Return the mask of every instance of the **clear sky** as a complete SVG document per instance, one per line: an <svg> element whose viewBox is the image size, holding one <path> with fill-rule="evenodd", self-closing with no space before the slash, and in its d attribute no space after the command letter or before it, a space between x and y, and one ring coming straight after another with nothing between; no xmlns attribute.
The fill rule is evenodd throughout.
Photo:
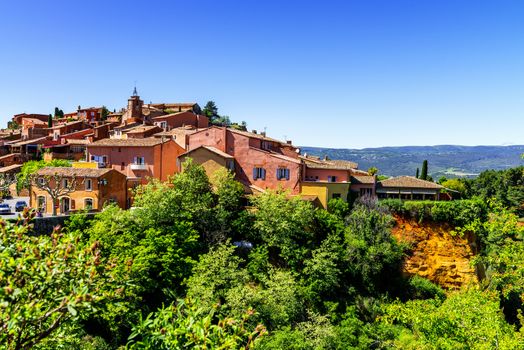
<svg viewBox="0 0 524 350"><path fill-rule="evenodd" d="M207 100L215 100L221 114L229 115L233 121L247 121L249 129L266 130L271 137L291 139L297 145L349 148L384 146L452 144L474 145L524 144L524 1L410 0L293 1L275 0L97 1L13 1L1 0L0 6L0 121L3 125L16 113L51 113L56 105L69 113L79 106L106 105L111 109L124 107L136 81L139 95L147 102L173 102L194 101L203 106Z"/></svg>

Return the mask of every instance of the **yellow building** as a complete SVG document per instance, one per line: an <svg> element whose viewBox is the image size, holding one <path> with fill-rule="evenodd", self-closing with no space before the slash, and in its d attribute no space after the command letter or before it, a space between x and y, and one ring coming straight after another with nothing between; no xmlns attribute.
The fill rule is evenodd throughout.
<svg viewBox="0 0 524 350"><path fill-rule="evenodd" d="M308 196L316 196L323 207L327 210L327 204L330 199L336 198L340 198L346 201L348 197L348 195L350 188L350 183L323 182L319 181L315 182L311 181L312 182L303 182L301 188L301 195Z"/></svg>
<svg viewBox="0 0 524 350"><path fill-rule="evenodd" d="M205 170L207 175L211 178L216 171L221 168L225 168L233 171L235 166L234 157L226 153L221 151L214 147L208 146L201 146L179 156L179 160L181 169L183 172L183 163L187 158L191 158L197 164L201 165Z"/></svg>

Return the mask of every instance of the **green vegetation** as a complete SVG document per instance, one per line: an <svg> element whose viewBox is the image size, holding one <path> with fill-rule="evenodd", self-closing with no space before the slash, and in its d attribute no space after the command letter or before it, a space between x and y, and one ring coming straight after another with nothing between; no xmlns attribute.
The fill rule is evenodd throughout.
<svg viewBox="0 0 524 350"><path fill-rule="evenodd" d="M426 160L424 160L422 166L422 168L421 173L419 178L423 180L427 180L428 178L428 161Z"/></svg>
<svg viewBox="0 0 524 350"><path fill-rule="evenodd" d="M352 207L339 199L330 200L327 210L313 208L311 204L287 193L269 191L256 197L244 198L242 186L225 169L209 179L203 168L189 161L183 165L185 170L166 183L153 181L136 189L133 209L125 211L111 204L93 218L79 214L72 217L62 230L47 236L26 235L30 221L29 212L18 224L0 224L0 347L8 349L28 348L47 349L178 349L516 349L524 347L521 312L524 298L524 231L513 212L499 202L473 199L450 202L414 202L357 200ZM422 277L406 277L401 272L401 264L410 247L397 241L390 233L394 220L391 213L427 220L445 221L457 226L456 234L475 233L480 254L474 260L482 274L481 284L449 293Z"/></svg>
<svg viewBox="0 0 524 350"><path fill-rule="evenodd" d="M19 194L23 189L29 189L31 182L31 176L36 173L40 169L48 166L55 167L71 167L71 162L67 160L56 159L49 161L37 160L25 162L22 167L20 173L17 174L17 178L16 189Z"/></svg>

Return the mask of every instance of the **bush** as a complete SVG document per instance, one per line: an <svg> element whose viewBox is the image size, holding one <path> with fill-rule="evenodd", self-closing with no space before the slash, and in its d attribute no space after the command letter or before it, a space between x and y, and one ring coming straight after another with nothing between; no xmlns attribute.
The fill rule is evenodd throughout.
<svg viewBox="0 0 524 350"><path fill-rule="evenodd" d="M483 221L487 219L488 210L487 203L477 198L475 199L450 201L404 201L397 199L388 199L380 201L380 206L387 208L393 214L422 221L429 220L437 222L446 222L455 226L462 226L477 219Z"/></svg>

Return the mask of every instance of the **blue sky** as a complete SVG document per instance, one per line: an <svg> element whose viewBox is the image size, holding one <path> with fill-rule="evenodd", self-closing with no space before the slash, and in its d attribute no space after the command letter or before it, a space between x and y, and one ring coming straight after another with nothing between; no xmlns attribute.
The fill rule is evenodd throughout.
<svg viewBox="0 0 524 350"><path fill-rule="evenodd" d="M124 107L136 80L139 93L146 102L216 101L220 112L238 121L246 120L249 129L266 130L271 137L291 139L297 145L349 148L384 146L452 144L474 145L524 144L524 2L500 0L486 1L449 0L255 1L27 1L0 1L0 122L4 125L13 114L24 112L49 113L57 106L70 113L78 106L105 105L112 109Z"/></svg>

